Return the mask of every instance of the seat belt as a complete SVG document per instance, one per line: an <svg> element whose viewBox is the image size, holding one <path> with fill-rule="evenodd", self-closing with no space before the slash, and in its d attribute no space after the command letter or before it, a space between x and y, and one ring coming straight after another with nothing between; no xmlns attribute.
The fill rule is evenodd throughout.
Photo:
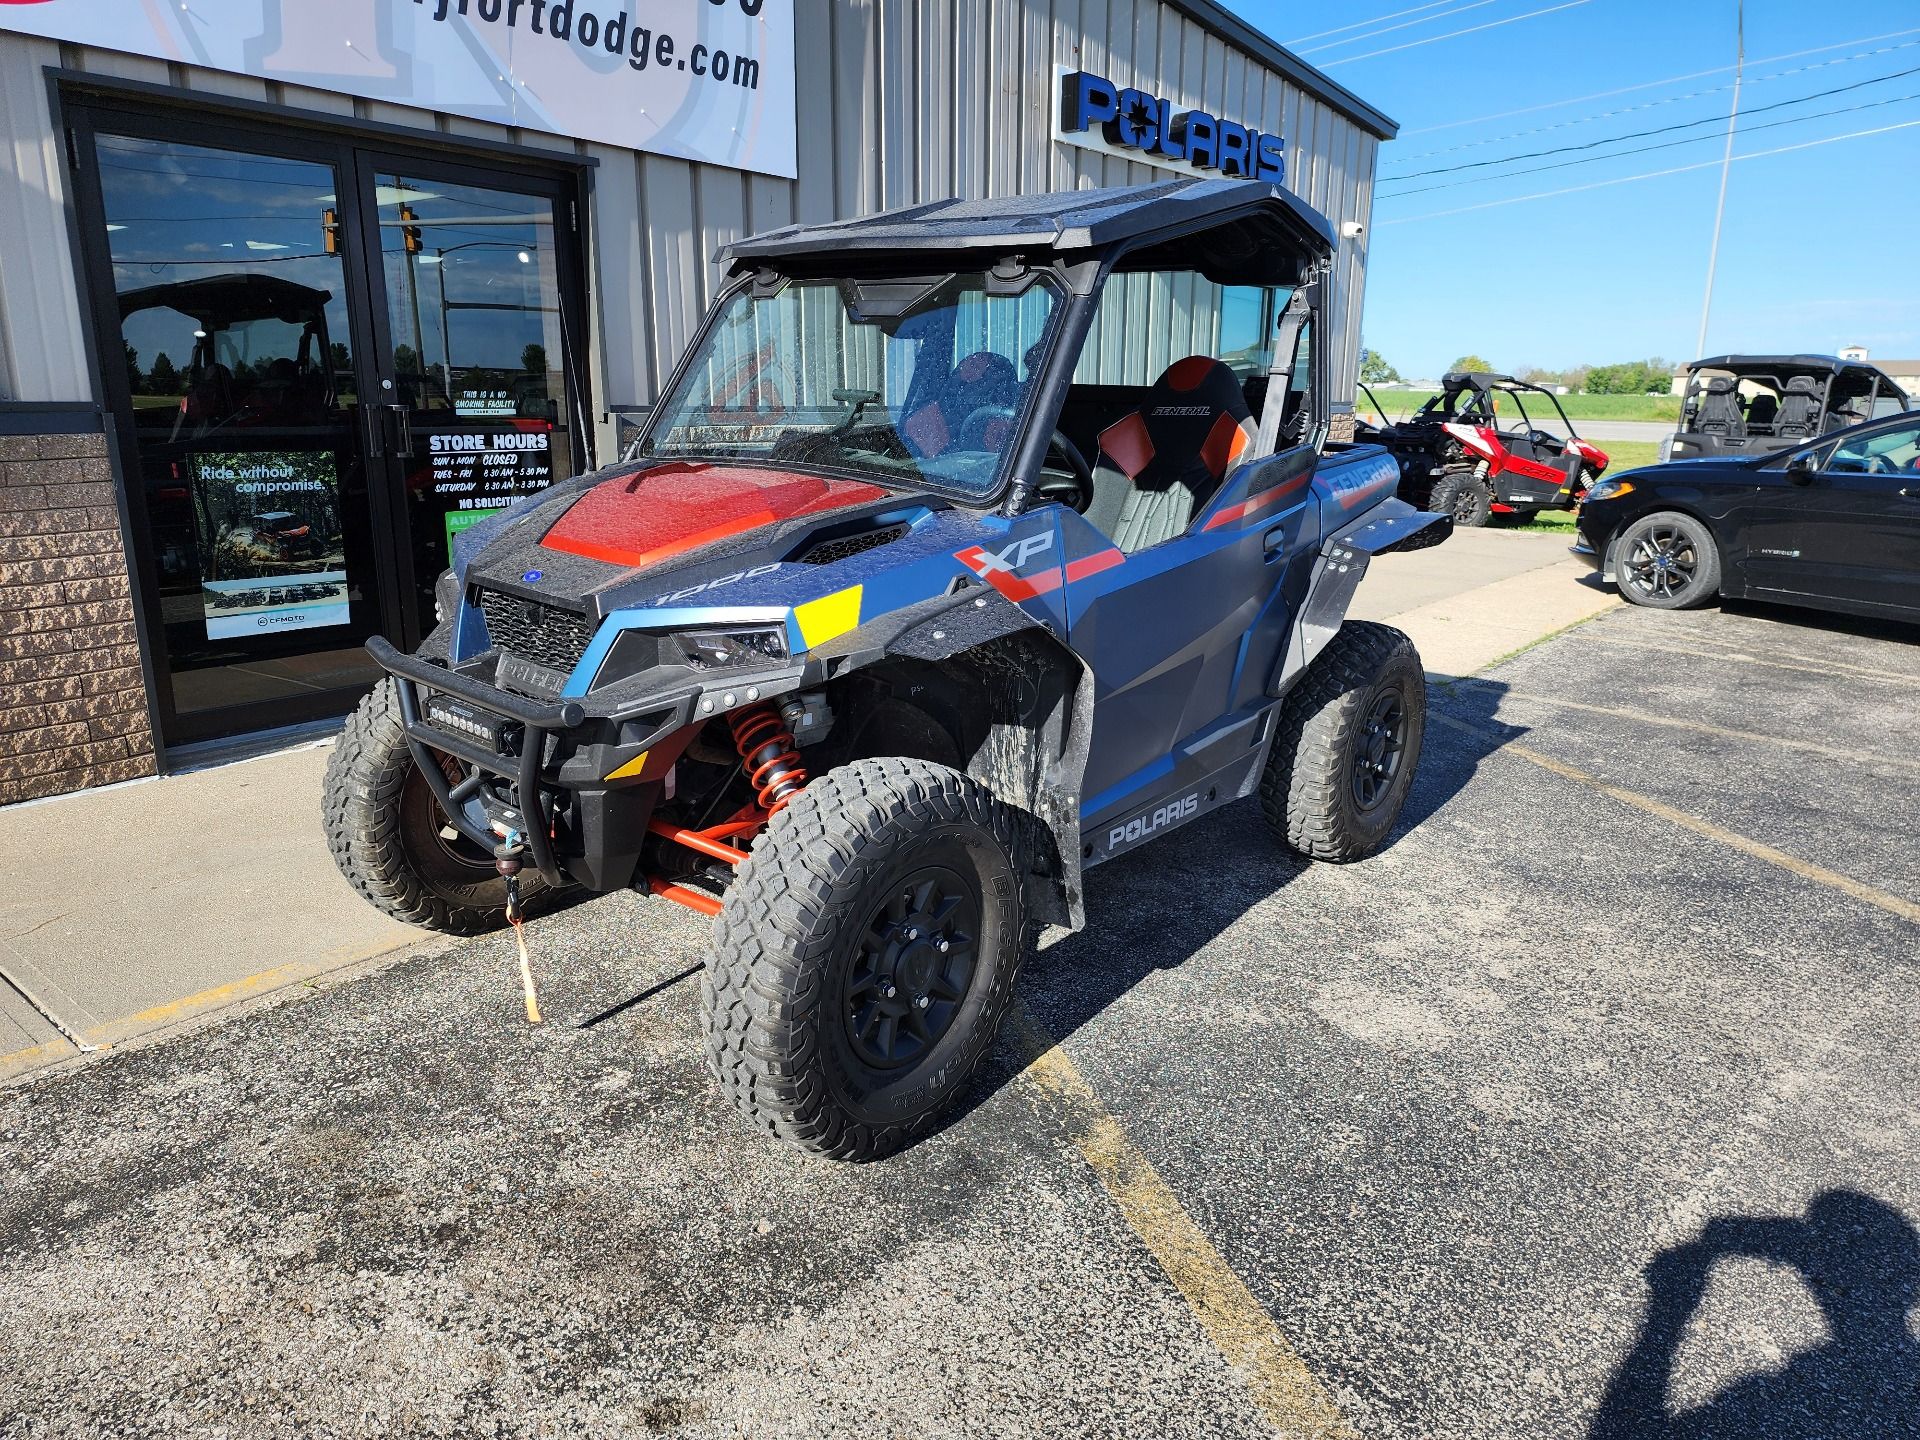
<svg viewBox="0 0 1920 1440"><path fill-rule="evenodd" d="M1295 289L1281 315L1254 454L1254 458L1263 458L1274 453L1298 348L1300 334L1310 315L1312 307L1308 295L1311 285L1301 285Z"/></svg>

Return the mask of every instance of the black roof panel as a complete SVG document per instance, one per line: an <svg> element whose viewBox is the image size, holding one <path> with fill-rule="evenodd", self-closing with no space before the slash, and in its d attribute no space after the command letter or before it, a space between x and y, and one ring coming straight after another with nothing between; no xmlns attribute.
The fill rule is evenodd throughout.
<svg viewBox="0 0 1920 1440"><path fill-rule="evenodd" d="M989 251L1087 251L1154 235L1174 226L1199 225L1265 212L1284 222L1313 248L1331 252L1334 235L1326 219L1286 188L1256 180L1174 179L1142 186L1078 190L974 200L941 200L849 220L776 229L736 241L720 250L722 262L735 263L835 252L904 253L946 250Z"/></svg>
<svg viewBox="0 0 1920 1440"><path fill-rule="evenodd" d="M1731 369L1763 367L1836 371L1845 368L1876 368L1871 361L1844 360L1831 355L1804 353L1803 354L1769 355L1759 354L1723 355L1691 362L1687 369Z"/></svg>

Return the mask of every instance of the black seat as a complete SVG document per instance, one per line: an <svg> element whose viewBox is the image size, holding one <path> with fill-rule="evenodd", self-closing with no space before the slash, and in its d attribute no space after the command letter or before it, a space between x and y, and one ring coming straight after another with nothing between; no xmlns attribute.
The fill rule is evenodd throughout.
<svg viewBox="0 0 1920 1440"><path fill-rule="evenodd" d="M999 450L1012 430L1012 413L1020 399L1020 383L1013 361L992 350L971 353L957 364L931 402L916 409L900 426L904 437L921 457L931 458L950 450Z"/></svg>
<svg viewBox="0 0 1920 1440"><path fill-rule="evenodd" d="M1128 554L1182 534L1256 435L1239 379L1226 364L1206 356L1190 356L1170 366L1149 390L1141 406L1100 432L1088 519Z"/></svg>
<svg viewBox="0 0 1920 1440"><path fill-rule="evenodd" d="M1776 420L1779 409L1779 400L1773 395L1764 391L1754 397L1747 410L1746 424L1749 431L1771 430Z"/></svg>
<svg viewBox="0 0 1920 1440"><path fill-rule="evenodd" d="M1735 380L1726 376L1716 376L1709 379L1706 392L1701 401L1694 428L1699 433L1726 436L1744 435L1745 423L1741 414L1735 389Z"/></svg>
<svg viewBox="0 0 1920 1440"><path fill-rule="evenodd" d="M1811 435L1818 420L1820 407L1815 378L1808 375L1796 375L1788 381L1780 406L1775 428L1776 438L1803 439Z"/></svg>

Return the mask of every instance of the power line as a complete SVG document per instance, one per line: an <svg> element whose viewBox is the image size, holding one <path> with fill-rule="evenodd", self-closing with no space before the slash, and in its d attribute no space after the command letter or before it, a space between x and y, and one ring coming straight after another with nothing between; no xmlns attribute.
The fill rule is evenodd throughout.
<svg viewBox="0 0 1920 1440"><path fill-rule="evenodd" d="M1366 53L1325 62L1320 68L1324 69L1397 52L1530 19L1586 4L1592 0L1564 0L1561 3L1538 10L1437 35Z"/></svg>
<svg viewBox="0 0 1920 1440"><path fill-rule="evenodd" d="M1382 183L1390 183L1512 163L1525 160L1596 149L1600 147L1706 125L1719 124L1721 117L1716 115L1577 144L1477 161L1390 177L1383 177ZM1920 65L1908 69L1748 110L1749 115L1762 114L1920 73Z"/></svg>
<svg viewBox="0 0 1920 1440"><path fill-rule="evenodd" d="M1715 138L1709 135L1645 146L1634 149L1515 171L1496 177L1480 177L1446 182L1377 198L1387 200L1464 185L1482 183L1489 179L1501 180L1620 158L1698 143ZM1741 128L1741 134L1789 125L1920 99L1919 92L1796 117Z"/></svg>
<svg viewBox="0 0 1920 1440"><path fill-rule="evenodd" d="M1728 117L1726 137L1699 331L1695 354L1705 353L1709 322L1734 144L1740 109L1741 85L1745 63L1744 38L1744 0L1736 0L1736 59L1734 88Z"/></svg>
<svg viewBox="0 0 1920 1440"><path fill-rule="evenodd" d="M1403 131L1403 137L1494 121L1595 100L1607 99L1641 90L1729 72L1732 66L1719 66L1708 69L1545 103ZM1759 65L1800 58L1858 44L1872 44L1878 41L1920 34L1920 27L1851 40L1763 58L1752 63Z"/></svg>
<svg viewBox="0 0 1920 1440"><path fill-rule="evenodd" d="M1396 19L1420 11L1433 9L1453 2L1453 0L1428 0L1428 3L1365 20L1356 22L1288 40L1283 43L1290 47L1300 45L1310 41L1356 29L1362 29L1386 20Z"/></svg>
<svg viewBox="0 0 1920 1440"><path fill-rule="evenodd" d="M1398 162L1417 161L1543 134L1719 94L1734 87L1728 83L1655 99L1502 135L1439 148L1435 150L1393 157ZM1909 40L1901 43L1749 78L1744 82L1749 86L1847 64L1920 45L1920 40Z"/></svg>
<svg viewBox="0 0 1920 1440"><path fill-rule="evenodd" d="M1628 176L1596 181L1528 195L1510 197L1439 211L1377 221L1379 225L1403 224L1545 199L1709 168L1721 164L1719 160L1709 160ZM1732 157L1734 163L1784 154L1860 138L1909 129L1920 125L1920 118L1890 125L1860 130L1844 134Z"/></svg>
<svg viewBox="0 0 1920 1440"><path fill-rule="evenodd" d="M1385 34L1430 23L1496 2L1496 0L1469 0L1469 3L1457 5L1455 9L1442 11L1437 14L1382 27L1311 49L1298 52L1304 55L1322 53L1326 50L1371 40Z"/></svg>

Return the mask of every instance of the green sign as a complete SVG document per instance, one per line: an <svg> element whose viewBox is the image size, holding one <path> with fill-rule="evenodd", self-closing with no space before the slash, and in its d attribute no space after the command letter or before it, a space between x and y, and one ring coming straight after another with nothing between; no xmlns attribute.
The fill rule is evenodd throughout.
<svg viewBox="0 0 1920 1440"><path fill-rule="evenodd" d="M452 564L452 549L455 536L465 530L494 515L501 513L505 506L481 509L448 511L444 514L448 563Z"/></svg>

